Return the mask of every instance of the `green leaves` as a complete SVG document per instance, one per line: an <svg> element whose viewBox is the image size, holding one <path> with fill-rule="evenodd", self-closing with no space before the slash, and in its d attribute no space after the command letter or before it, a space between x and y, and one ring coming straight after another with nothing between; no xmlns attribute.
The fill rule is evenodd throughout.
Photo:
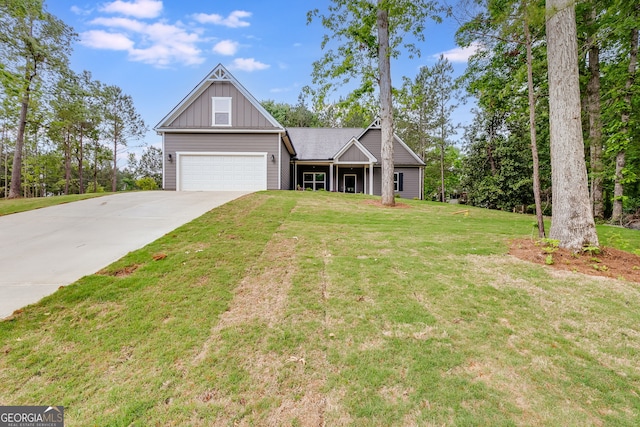
<svg viewBox="0 0 640 427"><path fill-rule="evenodd" d="M317 8L306 13L308 24L318 19L328 32L324 37L321 46L325 52L324 56L313 64L312 78L315 90L313 92L316 105L324 106L331 94L344 85L351 84L354 79L359 81L356 91L368 94L377 83L378 75L377 63L378 45L376 15L378 8L385 8L389 11L390 57L398 57L403 50L411 55L419 54L418 49L411 43L411 39L424 40L423 32L428 18L439 21L442 10L436 2L424 0L409 1L405 0L386 0L378 2L367 0L332 0L326 12L320 12ZM347 99L357 99L357 96L348 96Z"/></svg>

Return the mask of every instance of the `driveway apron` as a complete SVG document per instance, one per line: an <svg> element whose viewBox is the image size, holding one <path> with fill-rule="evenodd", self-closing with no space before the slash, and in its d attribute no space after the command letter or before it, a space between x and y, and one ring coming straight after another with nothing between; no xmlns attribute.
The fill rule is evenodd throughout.
<svg viewBox="0 0 640 427"><path fill-rule="evenodd" d="M248 193L245 192L188 192L155 191L147 192L124 193L101 197L0 217L0 319L9 316L17 309L37 301L54 292L61 286L71 284L86 275L92 274L124 256L131 251L138 249L212 209Z"/></svg>

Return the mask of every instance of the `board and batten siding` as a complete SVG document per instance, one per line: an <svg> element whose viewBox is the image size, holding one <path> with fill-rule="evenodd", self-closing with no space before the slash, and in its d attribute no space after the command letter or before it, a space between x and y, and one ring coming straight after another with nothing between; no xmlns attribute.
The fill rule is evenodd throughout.
<svg viewBox="0 0 640 427"><path fill-rule="evenodd" d="M421 177L420 168L408 167L394 167L394 172L399 173L403 173L403 191L395 192L403 198L410 199L422 199L420 192L422 187L420 181ZM381 194L381 167L374 167L374 194L379 195Z"/></svg>
<svg viewBox="0 0 640 427"><path fill-rule="evenodd" d="M335 160L343 163L350 162L356 162L358 163L369 162L368 158L356 145L352 145L341 157Z"/></svg>
<svg viewBox="0 0 640 427"><path fill-rule="evenodd" d="M235 128L254 129L276 129L256 107L230 82L223 81L221 82L212 82L206 90L197 98L175 119L171 123L168 127L177 129L220 128L221 126L212 127L212 98L217 97L232 98L231 107L231 127Z"/></svg>
<svg viewBox="0 0 640 427"><path fill-rule="evenodd" d="M375 156L378 160L380 162L382 158L381 155L381 129L369 129L359 140L361 144ZM401 165L414 165L419 166L420 164L413 155L394 138L394 164Z"/></svg>
<svg viewBox="0 0 640 427"><path fill-rule="evenodd" d="M280 152L281 138L277 133L257 134L223 134L200 134L166 133L164 139L165 159L168 154L172 154L173 158L172 162L165 161L165 190L176 190L177 152L212 153L221 153L252 152L267 153L267 189L280 189L279 168L279 157L281 153L288 168L288 154L283 146ZM275 156L275 161L271 161L271 155ZM288 185L283 179L282 185Z"/></svg>

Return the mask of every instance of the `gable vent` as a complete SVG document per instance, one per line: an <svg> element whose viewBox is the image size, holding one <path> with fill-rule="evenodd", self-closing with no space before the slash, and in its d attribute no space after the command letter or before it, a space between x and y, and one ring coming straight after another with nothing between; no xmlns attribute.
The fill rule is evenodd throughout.
<svg viewBox="0 0 640 427"><path fill-rule="evenodd" d="M219 67L213 71L210 80L217 81L230 81L232 80L227 71L223 67Z"/></svg>

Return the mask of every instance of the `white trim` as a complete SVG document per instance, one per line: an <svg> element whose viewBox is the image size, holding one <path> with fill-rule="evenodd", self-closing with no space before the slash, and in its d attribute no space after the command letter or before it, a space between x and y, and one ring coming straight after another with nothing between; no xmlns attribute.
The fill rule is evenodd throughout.
<svg viewBox="0 0 640 427"><path fill-rule="evenodd" d="M276 163L276 165L278 169L278 190L282 190L282 145L283 143L281 135L278 135L278 160ZM268 165L267 168L268 170Z"/></svg>
<svg viewBox="0 0 640 427"><path fill-rule="evenodd" d="M162 162L162 190L166 189L166 183L165 185L166 175L166 159L168 155L169 154L165 152L165 136L166 135L162 134L161 149L163 161Z"/></svg>
<svg viewBox="0 0 640 427"><path fill-rule="evenodd" d="M347 193L346 190L346 177L354 177L354 193L357 193L357 174L344 174L343 177L343 193Z"/></svg>
<svg viewBox="0 0 640 427"><path fill-rule="evenodd" d="M334 190L334 184L333 167L333 163L329 164L329 181L330 179L329 191L333 192Z"/></svg>
<svg viewBox="0 0 640 427"><path fill-rule="evenodd" d="M176 191L181 191L180 180L180 160L182 156L219 156L223 155L230 156L246 156L255 157L262 156L266 165L265 170L265 189L268 189L268 171L267 152L193 152L189 151L185 152L176 152L174 158L175 156L176 170Z"/></svg>
<svg viewBox="0 0 640 427"><path fill-rule="evenodd" d="M369 166L370 181L369 182L370 191L369 193L370 195L374 195L374 188L373 184L374 180L374 165L372 162Z"/></svg>
<svg viewBox="0 0 640 427"><path fill-rule="evenodd" d="M227 133L234 133L263 134L281 134L284 132L279 129L251 129L235 128L233 129L213 127L207 128L167 128L159 129L157 133Z"/></svg>
<svg viewBox="0 0 640 427"><path fill-rule="evenodd" d="M232 97L211 97L211 127L232 127ZM226 101L226 104L229 108L225 110L220 110L220 113L224 113L228 114L228 123L224 124L220 124L216 123L216 115L218 112L216 108L216 101Z"/></svg>
<svg viewBox="0 0 640 427"><path fill-rule="evenodd" d="M327 190L326 185L326 172L322 171L304 171L303 174L302 187L306 190L305 186L306 182L309 182L313 184L313 190L317 192L316 184L322 182L323 186L322 190ZM313 180L311 181L305 181L305 175L308 175L306 174L313 175ZM316 175L320 175L320 174L324 176L323 181L316 181L315 176Z"/></svg>
<svg viewBox="0 0 640 427"><path fill-rule="evenodd" d="M352 138L349 142L342 147L333 157L335 164L367 164L378 161L374 155L355 138ZM347 161L343 162L336 159L338 159L343 155L354 145L368 158L368 161L357 161L355 162L351 161Z"/></svg>

